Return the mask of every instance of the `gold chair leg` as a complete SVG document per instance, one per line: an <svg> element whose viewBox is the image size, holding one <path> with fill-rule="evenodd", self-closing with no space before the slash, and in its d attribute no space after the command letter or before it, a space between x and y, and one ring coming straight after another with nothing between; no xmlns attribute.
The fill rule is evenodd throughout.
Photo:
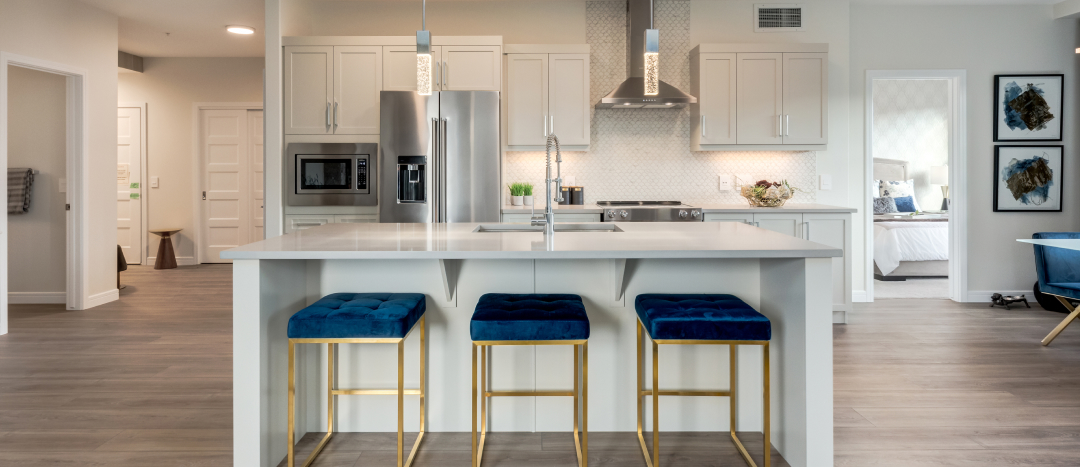
<svg viewBox="0 0 1080 467"><path fill-rule="evenodd" d="M420 367L419 374L419 407L420 411L419 422L419 432L415 442L405 463L405 467L411 466L417 454L422 439L426 431L425 407L426 387L426 338L425 334L426 324L426 316L422 316L419 322L420 328L420 344L419 348L420 356L419 361Z"/></svg>
<svg viewBox="0 0 1080 467"><path fill-rule="evenodd" d="M398 344L397 360L398 364L397 399L397 466L402 467L404 462L403 439L404 417L404 338Z"/></svg>
<svg viewBox="0 0 1080 467"><path fill-rule="evenodd" d="M729 379L729 400L730 408L729 413L730 417L729 430L732 435L736 432L737 426L737 373L736 364L737 360L736 345L732 344L729 347L729 370L730 374Z"/></svg>
<svg viewBox="0 0 1080 467"><path fill-rule="evenodd" d="M477 452L477 467L482 466L482 456L483 456L487 430L486 428L488 400L489 385L486 376L488 372L487 367L491 346L483 345L480 348L480 408L481 412L480 421L480 434Z"/></svg>
<svg viewBox="0 0 1080 467"><path fill-rule="evenodd" d="M1071 313L1053 329L1042 341L1042 345L1047 346L1070 324L1080 315L1080 308L1074 309L1067 299L1059 296L1055 296Z"/></svg>
<svg viewBox="0 0 1080 467"><path fill-rule="evenodd" d="M588 342L586 341L582 346L583 361L582 366L582 452L581 459L582 467L588 467L588 375Z"/></svg>
<svg viewBox="0 0 1080 467"><path fill-rule="evenodd" d="M287 437L288 439L287 464L288 467L295 467L295 345L290 338L288 345L288 419Z"/></svg>
<svg viewBox="0 0 1080 467"><path fill-rule="evenodd" d="M770 402L771 398L770 381L770 347L767 341L763 346L763 374L764 379L763 390L763 423L764 467L771 467L771 426Z"/></svg>
<svg viewBox="0 0 1080 467"><path fill-rule="evenodd" d="M573 361L573 435L575 446L575 452L577 456L579 467L581 464L581 447L579 439L579 413L580 409L579 400L579 391L580 387L579 382L580 360L579 345L572 345Z"/></svg>
<svg viewBox="0 0 1080 467"><path fill-rule="evenodd" d="M659 467L659 424L658 420L659 414L659 381L658 377L659 361L658 344L654 341L652 342L653 384L652 392L653 398L653 443L652 456L653 458L652 467Z"/></svg>

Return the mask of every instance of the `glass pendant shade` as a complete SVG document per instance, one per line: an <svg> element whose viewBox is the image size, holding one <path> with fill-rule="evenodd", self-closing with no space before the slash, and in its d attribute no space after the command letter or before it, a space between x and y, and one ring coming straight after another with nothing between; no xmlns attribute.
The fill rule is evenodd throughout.
<svg viewBox="0 0 1080 467"><path fill-rule="evenodd" d="M654 96L659 94L659 31L656 29L647 29L645 32L644 71L644 95Z"/></svg>
<svg viewBox="0 0 1080 467"><path fill-rule="evenodd" d="M430 31L417 31L417 92L421 95L432 95L432 68L431 43Z"/></svg>

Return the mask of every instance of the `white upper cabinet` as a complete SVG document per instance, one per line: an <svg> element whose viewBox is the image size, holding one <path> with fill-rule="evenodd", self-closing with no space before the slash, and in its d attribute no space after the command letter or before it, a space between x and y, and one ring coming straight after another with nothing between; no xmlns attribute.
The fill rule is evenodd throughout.
<svg viewBox="0 0 1080 467"><path fill-rule="evenodd" d="M440 90L453 91L501 91L502 52L500 46L479 46L445 45L440 47L442 60L441 70L437 70L440 75Z"/></svg>
<svg viewBox="0 0 1080 467"><path fill-rule="evenodd" d="M380 94L382 88L382 46L338 46L334 50L335 64L333 123L335 134L379 134L380 112Z"/></svg>
<svg viewBox="0 0 1080 467"><path fill-rule="evenodd" d="M783 53L783 92L784 144L823 144L827 143L828 123L827 107L828 91L828 55L824 53Z"/></svg>
<svg viewBox="0 0 1080 467"><path fill-rule="evenodd" d="M553 131L559 138L561 146L579 150L587 149L591 136L591 122L589 54L587 45L510 45L505 58L506 81L505 104L507 150L542 150L546 143L547 135ZM553 50L560 53L546 53Z"/></svg>
<svg viewBox="0 0 1080 467"><path fill-rule="evenodd" d="M826 44L702 44L691 52L692 90L699 102L691 105L692 126L691 149L697 151L726 150L826 150L828 130L828 54Z"/></svg>
<svg viewBox="0 0 1080 467"><path fill-rule="evenodd" d="M415 46L383 46L383 90L390 91L417 91L417 59ZM433 85L432 90L438 90L434 65L441 64L438 47L432 47L432 55L433 71L432 75Z"/></svg>
<svg viewBox="0 0 1080 467"><path fill-rule="evenodd" d="M589 54L550 54L548 61L549 75L548 100L550 127L560 140L561 145L572 146L587 146L590 142L591 123L590 88Z"/></svg>
<svg viewBox="0 0 1080 467"><path fill-rule="evenodd" d="M506 59L507 87L506 93L507 121L507 145L512 146L537 146L544 145L548 131L548 111L549 67L548 54L507 54Z"/></svg>
<svg viewBox="0 0 1080 467"><path fill-rule="evenodd" d="M334 91L334 46L295 46L284 48L284 126L286 134L332 134L332 103Z"/></svg>
<svg viewBox="0 0 1080 467"><path fill-rule="evenodd" d="M766 145L783 143L781 117L783 106L783 53L739 53L737 57L737 95L736 102L738 127L737 132L737 144L745 144Z"/></svg>

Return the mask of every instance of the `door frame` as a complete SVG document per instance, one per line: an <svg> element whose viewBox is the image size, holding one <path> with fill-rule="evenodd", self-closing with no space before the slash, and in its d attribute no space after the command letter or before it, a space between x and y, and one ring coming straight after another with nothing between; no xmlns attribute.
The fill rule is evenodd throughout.
<svg viewBox="0 0 1080 467"><path fill-rule="evenodd" d="M140 201L141 220L140 225L142 244L142 264L144 265L148 263L151 242L148 236L148 200L149 188L148 169L147 164L148 160L147 123L148 119L147 114L147 102L122 102L118 104L118 108L140 108L140 130L141 134L140 161Z"/></svg>
<svg viewBox="0 0 1080 467"><path fill-rule="evenodd" d="M959 302L966 302L970 299L967 287L967 255L966 244L968 224L967 173L966 70L867 70L865 83L864 148L865 217L864 250L866 302L874 302L873 223L873 196L870 182L873 178L873 86L874 80L899 79L926 80L945 80L949 82L950 102L949 187L950 200L949 219L949 299Z"/></svg>
<svg viewBox="0 0 1080 467"><path fill-rule="evenodd" d="M201 194L204 187L203 173L204 163L202 149L202 139L200 115L203 110L264 110L263 102L232 102L230 103L193 103L193 139L194 143L192 152L193 170L193 205L195 235L191 236L194 240L194 265L202 264L202 254L201 247L204 243L203 228L204 205ZM266 146L264 142L264 166L265 168L265 150ZM264 206L264 223L266 218ZM264 177L266 173L264 168Z"/></svg>
<svg viewBox="0 0 1080 467"><path fill-rule="evenodd" d="M85 168L89 165L88 94L85 89L88 70L63 64L7 52L0 51L0 168L6 173L8 157L8 66L16 66L65 76L67 89L66 122L66 153L67 203L72 206L67 216L66 235L66 309L81 310L91 301L87 294L89 273L87 256L89 252L87 229L89 218L85 204L89 198L89 182ZM8 333L8 280L0 280L0 336ZM7 216L0 216L0 267L8 274L8 255Z"/></svg>

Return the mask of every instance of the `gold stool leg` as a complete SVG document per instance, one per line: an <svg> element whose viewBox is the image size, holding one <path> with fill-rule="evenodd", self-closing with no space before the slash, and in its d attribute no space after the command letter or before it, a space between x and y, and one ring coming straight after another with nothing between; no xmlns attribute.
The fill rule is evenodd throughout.
<svg viewBox="0 0 1080 467"><path fill-rule="evenodd" d="M471 463L472 467L478 467L477 460L477 375L477 345L474 343L472 347L472 435L471 439L472 443L472 456Z"/></svg>
<svg viewBox="0 0 1080 467"><path fill-rule="evenodd" d="M295 467L295 369L295 345L290 338L288 345L288 423L287 436L288 440L287 463L287 467Z"/></svg>
<svg viewBox="0 0 1080 467"><path fill-rule="evenodd" d="M659 368L658 355L658 344L654 341L652 342L653 384L652 392L653 398L653 447L652 454L653 460L652 467L659 467L659 424L658 420L659 414L659 387L658 372Z"/></svg>
<svg viewBox="0 0 1080 467"><path fill-rule="evenodd" d="M477 452L477 467L482 466L482 459L487 431L486 426L487 414L487 407L489 402L487 394L489 390L488 382L486 377L487 373L487 365L490 352L490 345L482 345L480 348L480 393L481 415L480 424L481 428L479 442Z"/></svg>
<svg viewBox="0 0 1080 467"><path fill-rule="evenodd" d="M581 459L582 467L588 467L588 342L586 341L582 346L583 359L582 368L582 422L582 452Z"/></svg>
<svg viewBox="0 0 1080 467"><path fill-rule="evenodd" d="M404 340L398 342L397 360L398 364L397 393L397 409L398 415L397 422L397 467L403 467L404 458L403 445L404 411Z"/></svg>
<svg viewBox="0 0 1080 467"><path fill-rule="evenodd" d="M737 370L736 366L737 362L737 346L732 343L729 347L729 387L730 421L729 430L732 437L735 438L737 429Z"/></svg>
<svg viewBox="0 0 1080 467"><path fill-rule="evenodd" d="M573 436L575 444L575 452L578 458L578 464L581 465L581 446L579 440L579 413L580 409L579 400L579 380L580 362L579 345L572 345L573 359Z"/></svg>
<svg viewBox="0 0 1080 467"><path fill-rule="evenodd" d="M768 341L763 345L763 370L764 374L763 403L763 413L764 463L764 467L771 467L771 439L770 390L770 349Z"/></svg>

